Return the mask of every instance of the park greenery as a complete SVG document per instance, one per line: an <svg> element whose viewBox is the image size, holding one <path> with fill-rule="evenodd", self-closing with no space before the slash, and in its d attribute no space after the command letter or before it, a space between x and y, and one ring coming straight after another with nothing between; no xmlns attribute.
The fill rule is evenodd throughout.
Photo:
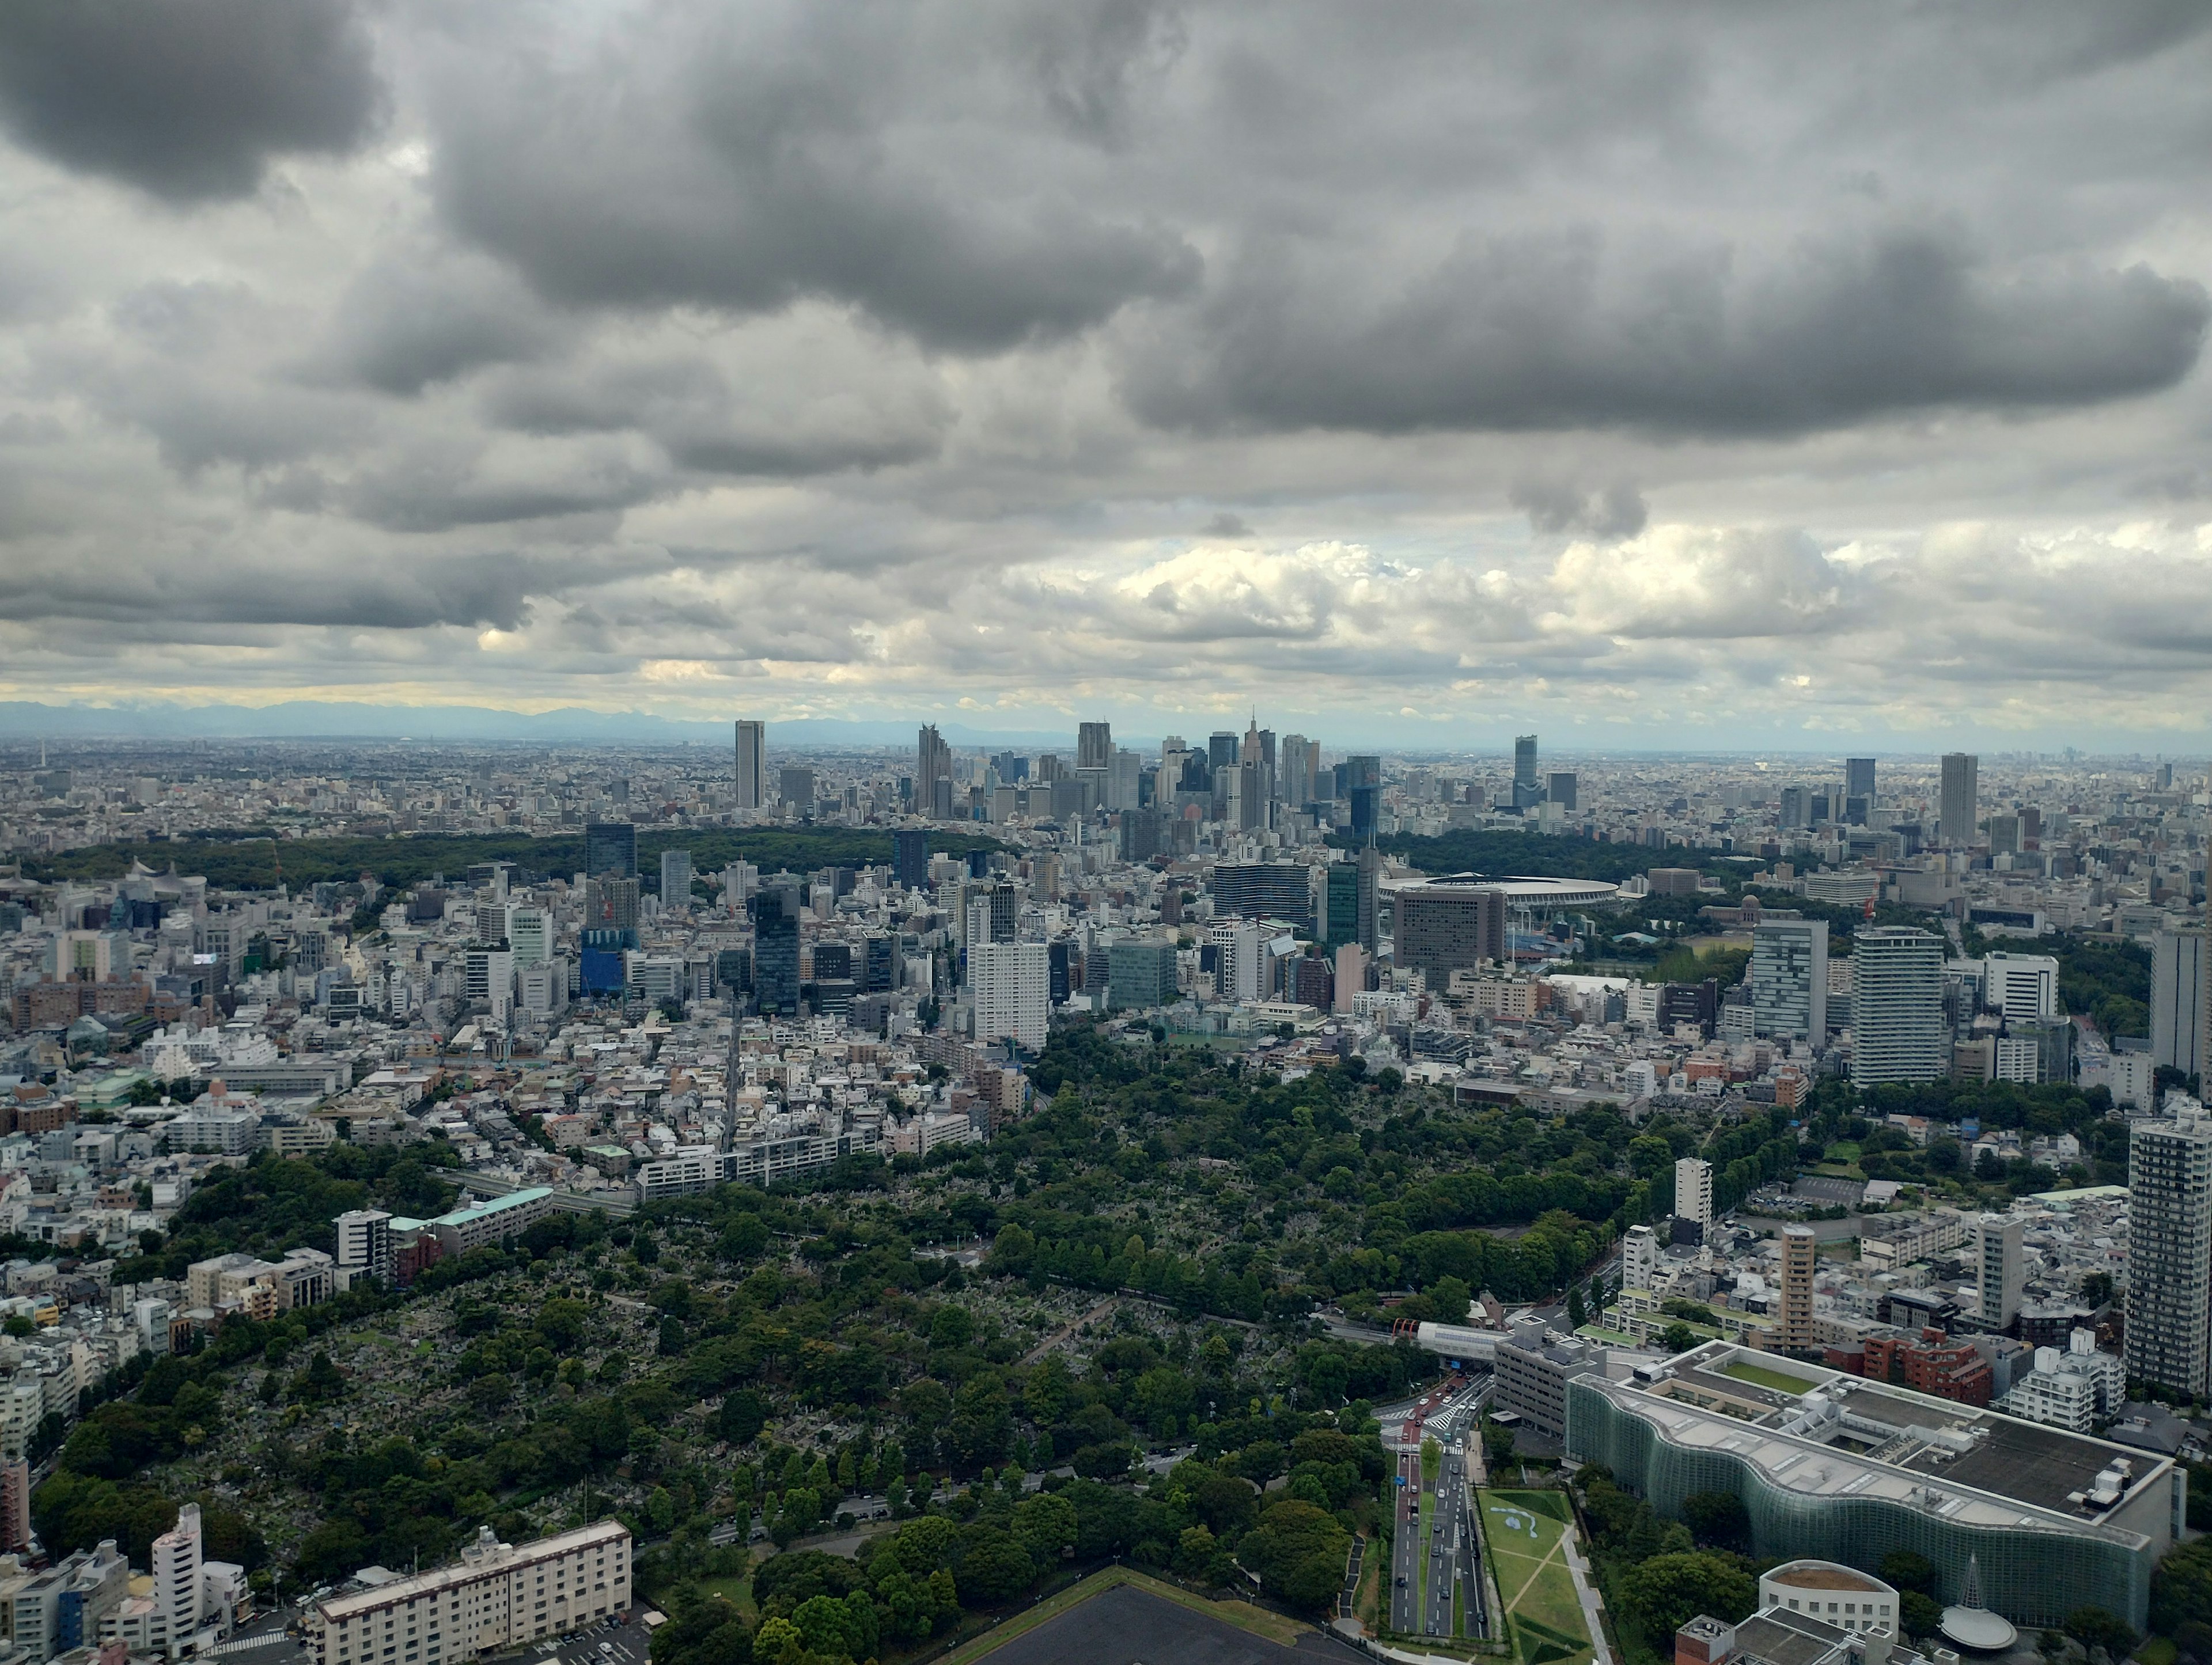
<svg viewBox="0 0 2212 1665"><path fill-rule="evenodd" d="M90 845L23 861L24 876L44 882L111 879L128 872L135 861L160 872L173 863L179 872L204 876L212 888L249 890L356 881L370 873L386 887L404 888L442 875L456 879L474 864L505 860L536 874L561 878L582 871L586 859L584 831L580 827L547 836L520 833L280 837L267 827L197 833L171 840ZM659 830L646 825L637 836L639 875L647 890L658 887L659 854L670 848L690 850L695 872L704 876L740 860L767 872L890 864L893 839L890 830L804 826L752 829L682 828ZM936 827L930 831L931 850L957 854L1003 847L984 832L951 832Z"/></svg>
<svg viewBox="0 0 2212 1665"><path fill-rule="evenodd" d="M614 1513L638 1535L640 1594L671 1615L653 1643L656 1665L894 1660L921 1652L1113 1557L1206 1589L1250 1585L1287 1609L1320 1614L1334 1605L1352 1534L1393 1530L1376 1409L1432 1382L1436 1361L1406 1343L1336 1339L1318 1319L1462 1321L1478 1294L1593 1312L1603 1291L1583 1287L1624 1229L1668 1212L1676 1158L1704 1155L1723 1207L1806 1169L1890 1173L1964 1202L2125 1170L2101 1097L2064 1087L1887 1088L1866 1104L1832 1079L1799 1111L1663 1109L1632 1127L1615 1108L1467 1107L1353 1059L1285 1079L1207 1048L1078 1024L1059 1031L1031 1071L1037 1108L992 1140L886 1164L850 1159L798 1188L723 1188L617 1216L564 1212L422 1273L405 1291L362 1286L325 1305L225 1324L184 1353L120 1373L89 1395L76 1427L41 1431L55 1468L34 1493L34 1520L56 1553L112 1538L138 1558L186 1499L202 1503L215 1553L292 1590L369 1565L438 1565L487 1524L511 1541ZM368 1203L418 1216L449 1205L453 1153L436 1140L388 1150L340 1145L307 1161L261 1155L207 1185L115 1271L118 1283L173 1276L211 1254L330 1246L332 1217ZM1637 1660L1661 1653L1678 1613L1735 1611L1749 1597L1748 1532L1735 1499L1707 1500L1668 1522L1589 1470L1578 1483L1612 1609ZM2077 1134L2081 1172L1976 1172L1953 1140L1917 1144L1880 1114L1960 1115L1992 1127ZM2212 1573L2176 1561L2162 1577L2161 1614L2212 1626ZM1697 1314L1670 1314L1688 1346Z"/></svg>

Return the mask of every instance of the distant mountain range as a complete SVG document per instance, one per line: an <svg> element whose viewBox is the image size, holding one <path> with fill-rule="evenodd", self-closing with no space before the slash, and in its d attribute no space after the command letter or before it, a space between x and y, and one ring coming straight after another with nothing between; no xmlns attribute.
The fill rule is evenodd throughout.
<svg viewBox="0 0 2212 1665"><path fill-rule="evenodd" d="M533 714L474 706L404 706L355 702L295 701L260 707L159 702L107 707L0 701L0 738L16 740L218 738L375 739L482 743L696 744L728 748L734 743L732 723L676 720L639 712L607 713L572 707ZM771 749L913 746L916 722L805 720L769 724ZM940 721L939 730L951 745L1074 750L1074 725L1063 732L989 730Z"/></svg>

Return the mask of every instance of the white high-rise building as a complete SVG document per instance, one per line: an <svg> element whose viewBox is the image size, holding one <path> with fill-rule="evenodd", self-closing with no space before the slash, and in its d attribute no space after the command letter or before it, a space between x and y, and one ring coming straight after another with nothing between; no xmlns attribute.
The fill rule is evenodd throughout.
<svg viewBox="0 0 2212 1665"><path fill-rule="evenodd" d="M526 904L510 905L506 911L505 933L516 967L543 963L550 956L553 937L550 918L543 908Z"/></svg>
<svg viewBox="0 0 2212 1665"><path fill-rule="evenodd" d="M524 1010L538 1017L551 1017L567 1009L571 963L566 957L553 957L542 963L519 967L516 976L518 1002Z"/></svg>
<svg viewBox="0 0 2212 1665"><path fill-rule="evenodd" d="M2058 1014L2058 962L2054 957L1993 953L1984 958L1984 1002L1992 1010L2002 1013L2008 1022L2039 1022L2053 1018Z"/></svg>
<svg viewBox="0 0 2212 1665"><path fill-rule="evenodd" d="M1208 929L1206 943L1214 951L1217 998L1226 1002L1255 1001L1261 997L1261 932L1256 921L1232 921L1212 924Z"/></svg>
<svg viewBox="0 0 2212 1665"><path fill-rule="evenodd" d="M371 1276L388 1279L392 1271L390 1228L391 1215L382 1210L353 1210L338 1215L334 1222L337 1237L336 1274L341 1286L349 1286L355 1277Z"/></svg>
<svg viewBox="0 0 2212 1665"><path fill-rule="evenodd" d="M768 805L764 763L765 740L764 724L758 720L739 720L735 722L735 806L738 811L760 810Z"/></svg>
<svg viewBox="0 0 2212 1665"><path fill-rule="evenodd" d="M1623 1237L1621 1280L1623 1288L1649 1291L1652 1287L1657 1265L1658 1245L1656 1233L1650 1225L1639 1224L1629 1227Z"/></svg>
<svg viewBox="0 0 2212 1665"><path fill-rule="evenodd" d="M504 946L472 945L465 951L464 994L469 1002L487 1004L492 1019L503 1024L512 1010L514 983L514 958L511 950Z"/></svg>
<svg viewBox="0 0 2212 1665"><path fill-rule="evenodd" d="M1714 1211L1711 1164L1701 1158L1687 1157L1678 1159L1675 1164L1675 1190L1674 1212L1676 1217L1698 1222L1703 1227L1713 1223Z"/></svg>
<svg viewBox="0 0 2212 1665"><path fill-rule="evenodd" d="M1822 921L1761 921L1753 929L1753 947L1750 974L1754 1035L1760 1036L1808 1040L1816 1047L1826 1043L1828 974L1827 925Z"/></svg>
<svg viewBox="0 0 2212 1665"><path fill-rule="evenodd" d="M2206 1004L2206 933L2201 928L2158 932L2154 942L2149 1029L2153 1066L2174 1068L2189 1076L2202 1073L2204 1007Z"/></svg>
<svg viewBox="0 0 2212 1665"><path fill-rule="evenodd" d="M994 942L972 939L969 951L969 969L975 1039L981 1042L1010 1038L1024 1049L1041 1050L1048 1041L1049 1018L1050 971L1048 945L1042 941Z"/></svg>
<svg viewBox="0 0 2212 1665"><path fill-rule="evenodd" d="M1912 927L1880 927L1856 933L1852 957L1852 1081L1860 1088L1891 1082L1923 1082L1942 1079L1948 1073L1949 1044L1942 1001L1944 950L1942 938Z"/></svg>
<svg viewBox="0 0 2212 1665"><path fill-rule="evenodd" d="M173 1639L189 1636L198 1628L202 1603L203 1543L200 1509L196 1503L181 1505L174 1528L154 1540L150 1557L154 1600Z"/></svg>
<svg viewBox="0 0 2212 1665"><path fill-rule="evenodd" d="M1988 1330L2002 1330L2010 1326L2019 1311L2024 1283L2024 1222L2015 1215L1984 1214L1979 1219L1978 1267L1982 1322Z"/></svg>
<svg viewBox="0 0 2212 1665"><path fill-rule="evenodd" d="M2129 1166L2130 1230L2124 1355L2127 1376L2191 1395L2205 1394L2208 1384L2208 1337L2212 1334L2212 1125L2192 1117L2176 1121L2136 1121L2130 1130Z"/></svg>

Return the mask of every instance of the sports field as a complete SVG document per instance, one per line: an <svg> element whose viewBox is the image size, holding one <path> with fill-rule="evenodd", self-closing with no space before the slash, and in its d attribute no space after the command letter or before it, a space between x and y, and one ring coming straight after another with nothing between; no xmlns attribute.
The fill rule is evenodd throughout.
<svg viewBox="0 0 2212 1665"><path fill-rule="evenodd" d="M1510 1626L1515 1659L1522 1665L1589 1665L1593 1655L1588 1632L1565 1559L1563 1544L1572 1514L1565 1498L1558 1492L1484 1490L1478 1494L1482 1533Z"/></svg>

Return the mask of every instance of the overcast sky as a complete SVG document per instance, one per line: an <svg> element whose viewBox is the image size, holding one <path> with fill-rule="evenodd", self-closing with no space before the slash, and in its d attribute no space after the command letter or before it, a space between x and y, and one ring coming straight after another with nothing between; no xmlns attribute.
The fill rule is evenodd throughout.
<svg viewBox="0 0 2212 1665"><path fill-rule="evenodd" d="M1204 732L1242 712L1336 741L1482 746L1532 726L1564 747L2132 744L2201 755L2212 709L2212 387L2203 360L2212 272L2212 9L2196 0L1800 6L1000 3L724 4L724 0L7 0L0 32L0 697L60 701L350 699L791 718L944 716L1030 730L1103 714L1139 732Z"/></svg>

